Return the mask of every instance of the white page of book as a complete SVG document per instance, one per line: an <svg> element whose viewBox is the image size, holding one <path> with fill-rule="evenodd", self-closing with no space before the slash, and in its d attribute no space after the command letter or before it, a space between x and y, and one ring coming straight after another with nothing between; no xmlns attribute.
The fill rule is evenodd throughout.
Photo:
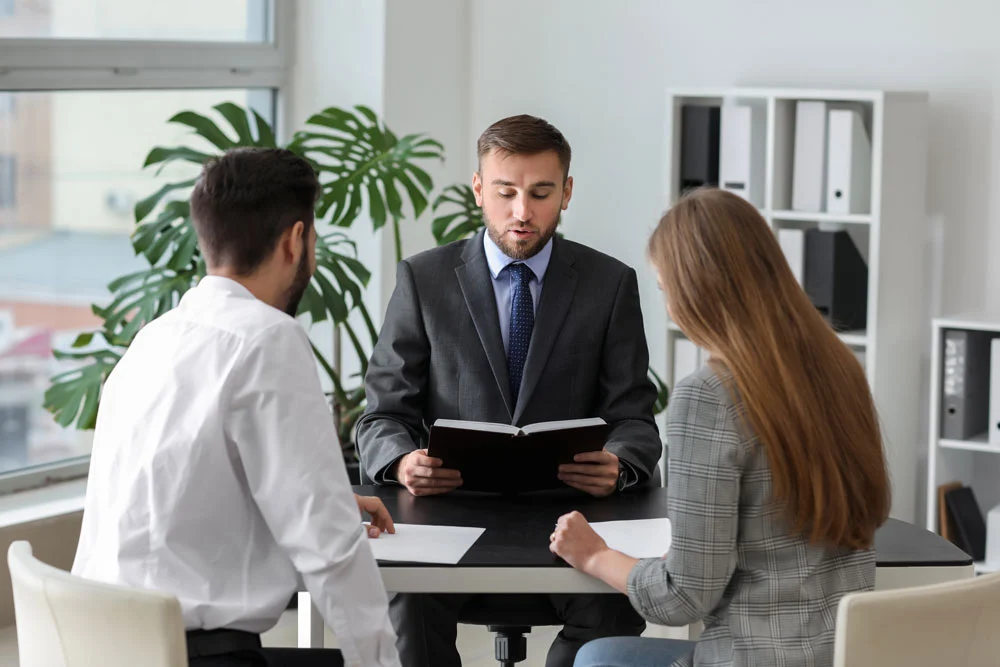
<svg viewBox="0 0 1000 667"><path fill-rule="evenodd" d="M597 426L607 424L602 418L586 418L582 419L555 421L534 423L526 426L520 429L526 434L593 426Z"/></svg>
<svg viewBox="0 0 1000 667"><path fill-rule="evenodd" d="M656 519L626 520L590 523L593 528L605 541L609 547L634 558L658 558L664 556L669 549L671 541L671 524L669 518L658 518Z"/></svg>
<svg viewBox="0 0 1000 667"><path fill-rule="evenodd" d="M368 539L376 559L382 561L411 562L456 565L486 529L482 528L419 525L396 523L395 534L384 533L375 539Z"/></svg>
<svg viewBox="0 0 1000 667"><path fill-rule="evenodd" d="M518 427L506 424L446 419L436 419L433 425L438 427L470 430L488 432L504 433L514 435L519 434L522 430Z"/></svg>

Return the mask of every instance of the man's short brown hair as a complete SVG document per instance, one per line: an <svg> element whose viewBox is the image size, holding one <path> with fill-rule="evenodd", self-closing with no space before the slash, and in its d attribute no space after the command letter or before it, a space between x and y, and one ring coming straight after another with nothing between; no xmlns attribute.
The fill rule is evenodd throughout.
<svg viewBox="0 0 1000 667"><path fill-rule="evenodd" d="M314 223L314 207L321 189L316 174L309 162L288 150L273 148L235 148L206 163L190 197L191 216L201 249L209 268L227 266L239 275L251 275L275 248L281 235L298 221L303 221L307 234Z"/></svg>
<svg viewBox="0 0 1000 667"><path fill-rule="evenodd" d="M556 152L563 170L564 181L568 176L571 158L571 148L561 132L550 123L538 117L523 114L506 118L496 122L486 129L479 138L477 145L480 171L483 157L494 151L509 155L534 155L552 150Z"/></svg>

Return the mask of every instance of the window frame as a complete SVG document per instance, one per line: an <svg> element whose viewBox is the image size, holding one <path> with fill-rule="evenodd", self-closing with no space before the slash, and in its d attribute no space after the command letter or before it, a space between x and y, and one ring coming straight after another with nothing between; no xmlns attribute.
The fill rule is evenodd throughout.
<svg viewBox="0 0 1000 667"><path fill-rule="evenodd" d="M0 69L0 92L113 90L192 89L207 88L270 89L275 132L280 135L282 98L290 74L295 3L284 0L247 0L252 5L263 6L266 12L268 42L214 42L41 38L0 38L0 51L4 54ZM89 470L90 456L85 455L0 474L0 495L44 487L61 482L85 478Z"/></svg>

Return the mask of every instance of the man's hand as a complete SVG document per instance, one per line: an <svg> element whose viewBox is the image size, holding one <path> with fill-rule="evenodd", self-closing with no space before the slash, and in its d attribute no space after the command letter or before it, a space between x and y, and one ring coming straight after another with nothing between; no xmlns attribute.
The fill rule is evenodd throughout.
<svg viewBox="0 0 1000 667"><path fill-rule="evenodd" d="M396 466L395 475L396 480L408 489L415 496L435 495L449 492L462 485L461 473L457 470L442 468L443 461L437 458L429 457L425 448L410 453L401 458Z"/></svg>
<svg viewBox="0 0 1000 667"><path fill-rule="evenodd" d="M589 452L576 455L573 464L563 464L559 466L558 478L565 483L572 487L597 497L601 497L609 495L615 491L619 474L619 460L617 456L604 450L596 452Z"/></svg>
<svg viewBox="0 0 1000 667"><path fill-rule="evenodd" d="M355 498L360 511L367 514L371 517L371 521L368 527L368 536L371 538L377 538L382 532L395 533L394 524L392 519L387 509L379 498L375 497L360 496L355 493Z"/></svg>

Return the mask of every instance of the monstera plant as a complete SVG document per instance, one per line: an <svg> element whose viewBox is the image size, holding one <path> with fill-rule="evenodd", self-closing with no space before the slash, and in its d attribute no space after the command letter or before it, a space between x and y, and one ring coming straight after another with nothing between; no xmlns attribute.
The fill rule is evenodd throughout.
<svg viewBox="0 0 1000 667"><path fill-rule="evenodd" d="M432 205L433 212L437 214L432 223L432 232L438 245L443 245L475 235L485 225L481 208L477 205L472 187L466 184L456 184L444 188ZM665 383L652 367L648 367L648 376L657 389L657 397L654 410L657 415L666 409L669 396L669 390Z"/></svg>
<svg viewBox="0 0 1000 667"><path fill-rule="evenodd" d="M318 363L330 380L334 416L346 458L354 458L351 429L364 408L363 376L377 333L362 297L371 273L357 258L354 243L339 228L348 228L365 213L376 231L391 222L397 258L401 259L400 227L405 207L415 220L426 209L433 186L431 177L418 165L426 160L443 160L442 144L419 133L397 138L371 110L360 105L352 110L330 107L311 117L284 147L309 160L318 173L322 190L316 206L316 221L327 221L333 230L319 233L317 244L317 270L301 302L299 315L308 315L311 323L332 321L348 341L360 364L361 374L345 379L337 369L341 366L313 347ZM93 312L104 322L99 330L78 336L69 350L55 351L56 358L76 361L73 368L56 376L45 396L45 405L59 424L84 429L94 428L102 384L142 326L176 306L183 294L207 272L190 217L189 196L195 177L166 184L134 206L136 225L131 241L135 252L148 262L148 268L123 276L109 284L110 297L106 305L93 305ZM152 148L143 167L158 170L179 161L199 166L225 150L237 147L278 147L272 127L254 111L228 102L213 107L215 117L183 110L168 121L191 129L189 145Z"/></svg>

